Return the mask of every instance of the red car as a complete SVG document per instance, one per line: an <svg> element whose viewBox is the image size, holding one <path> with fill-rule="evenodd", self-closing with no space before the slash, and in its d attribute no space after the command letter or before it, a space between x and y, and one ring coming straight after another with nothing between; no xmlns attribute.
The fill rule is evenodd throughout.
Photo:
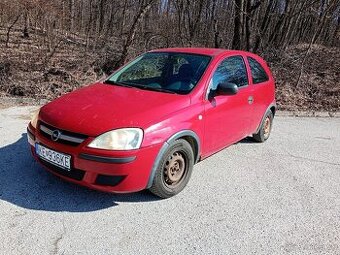
<svg viewBox="0 0 340 255"><path fill-rule="evenodd" d="M276 108L274 80L270 71L264 60L258 56L247 52L216 49L194 48L172 48L152 51L144 54L122 67L107 79L67 94L43 106L30 123L28 127L28 139L34 157L52 173L66 180L98 190L117 193L132 192L148 189L159 197L168 198L180 192L188 183L195 163L246 137L251 136L258 142L263 142L269 137Z"/></svg>

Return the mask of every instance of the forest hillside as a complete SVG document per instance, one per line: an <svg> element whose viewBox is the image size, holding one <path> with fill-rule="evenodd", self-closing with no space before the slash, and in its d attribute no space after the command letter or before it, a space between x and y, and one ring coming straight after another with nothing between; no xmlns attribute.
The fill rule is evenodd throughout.
<svg viewBox="0 0 340 255"><path fill-rule="evenodd" d="M113 1L109 0L66 0L54 1L32 0L2 0L0 4L0 96L8 96L51 99L90 83L107 75L130 59L148 50L169 47L206 47L247 50L262 55L271 67L276 79L277 97L279 108L284 110L331 111L340 111L340 0L304 0L298 1L278 0L138 0Z"/></svg>

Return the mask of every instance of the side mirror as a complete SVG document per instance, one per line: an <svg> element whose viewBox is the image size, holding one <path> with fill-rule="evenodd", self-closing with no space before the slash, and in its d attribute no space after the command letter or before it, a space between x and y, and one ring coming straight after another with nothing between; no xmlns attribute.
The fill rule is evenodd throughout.
<svg viewBox="0 0 340 255"><path fill-rule="evenodd" d="M226 83L219 83L216 89L216 90L211 91L210 96L210 97L214 97L220 95L234 95L238 93L238 89L237 85L233 83L228 83L228 82Z"/></svg>

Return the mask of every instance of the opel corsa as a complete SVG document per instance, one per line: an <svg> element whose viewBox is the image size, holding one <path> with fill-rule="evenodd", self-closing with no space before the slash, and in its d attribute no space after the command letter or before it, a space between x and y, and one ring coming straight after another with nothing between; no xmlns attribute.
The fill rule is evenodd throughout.
<svg viewBox="0 0 340 255"><path fill-rule="evenodd" d="M276 109L274 79L265 61L258 56L247 52L216 49L194 48L174 48L157 50L145 53L116 71L107 79L69 93L45 105L35 114L28 127L28 140L33 156L50 172L68 181L102 191L119 193L132 192L148 189L159 197L168 198L183 190L190 178L195 163L248 136L259 142L263 142L269 138Z"/></svg>

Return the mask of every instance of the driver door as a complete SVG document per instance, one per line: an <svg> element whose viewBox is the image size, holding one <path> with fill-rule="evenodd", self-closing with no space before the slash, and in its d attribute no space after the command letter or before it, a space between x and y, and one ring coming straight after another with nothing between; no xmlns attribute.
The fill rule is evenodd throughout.
<svg viewBox="0 0 340 255"><path fill-rule="evenodd" d="M211 98L207 96L204 106L205 110L205 121L204 144L205 150L203 154L209 155L218 151L242 139L248 135L251 112L252 85L250 86L245 62L243 57L239 55L228 57L221 61L214 72L207 93L216 89L219 83L227 82L236 84L239 88L237 95L217 95Z"/></svg>

